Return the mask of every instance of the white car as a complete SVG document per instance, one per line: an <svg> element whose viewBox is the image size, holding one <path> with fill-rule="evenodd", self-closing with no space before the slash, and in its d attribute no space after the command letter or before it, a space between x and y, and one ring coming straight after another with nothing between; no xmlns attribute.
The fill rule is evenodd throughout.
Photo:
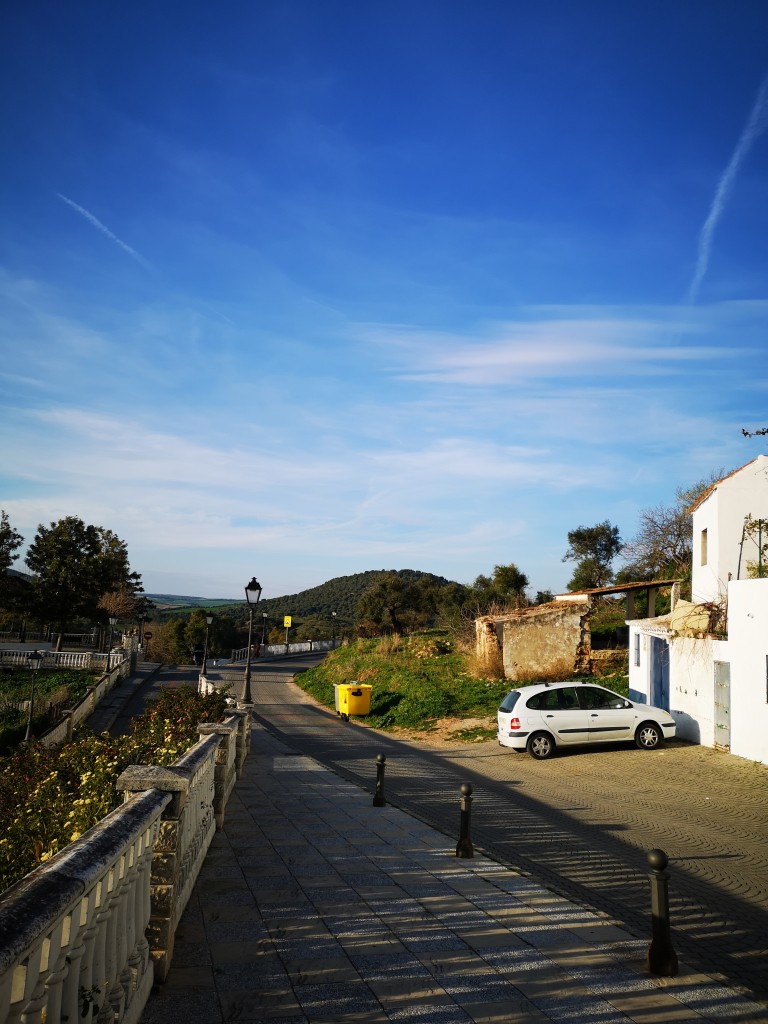
<svg viewBox="0 0 768 1024"><path fill-rule="evenodd" d="M631 740L641 749L652 750L662 744L664 740L675 736L676 724L668 711L632 701L598 685L576 681L538 683L514 689L504 698L497 715L499 743L520 752L527 751L533 758L542 760L551 757L559 746Z"/></svg>

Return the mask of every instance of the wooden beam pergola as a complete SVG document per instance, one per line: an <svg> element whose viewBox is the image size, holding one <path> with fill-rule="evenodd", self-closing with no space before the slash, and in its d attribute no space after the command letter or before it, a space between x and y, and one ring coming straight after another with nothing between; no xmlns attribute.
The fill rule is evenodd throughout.
<svg viewBox="0 0 768 1024"><path fill-rule="evenodd" d="M555 600L567 600L582 597L589 599L593 597L626 593L626 620L636 619L635 602L635 596L638 591L647 591L648 596L647 605L647 618L655 618L656 610L656 598L659 590L665 587L679 588L680 579L663 580L639 581L604 587L569 592L563 595L557 595ZM676 592L673 588L673 608L676 598Z"/></svg>

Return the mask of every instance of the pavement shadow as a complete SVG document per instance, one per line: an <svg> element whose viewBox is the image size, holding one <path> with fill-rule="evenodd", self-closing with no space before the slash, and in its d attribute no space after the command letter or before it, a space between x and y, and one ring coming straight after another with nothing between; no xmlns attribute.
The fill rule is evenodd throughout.
<svg viewBox="0 0 768 1024"><path fill-rule="evenodd" d="M651 920L647 849L660 844L657 831L644 849L621 838L627 828L620 815L631 814L631 805L618 805L616 821L584 822L507 781L493 779L472 767L473 755L460 756L460 767L430 749L340 719L332 711L315 705L286 703L256 706L255 719L286 743L321 762L345 778L374 792L377 753L386 755L385 800L421 818L450 837L459 838L459 787L466 782L473 786L472 838L476 848L517 870L524 871L549 888L581 904L610 915L640 937L649 937ZM670 865L670 903L674 942L681 958L708 974L743 988L762 1001L768 1000L768 912L751 898L728 889L714 866L711 878L695 875L677 862ZM720 862L739 859L736 853L723 857L692 849L689 860ZM661 826L672 833L676 823L668 821Z"/></svg>

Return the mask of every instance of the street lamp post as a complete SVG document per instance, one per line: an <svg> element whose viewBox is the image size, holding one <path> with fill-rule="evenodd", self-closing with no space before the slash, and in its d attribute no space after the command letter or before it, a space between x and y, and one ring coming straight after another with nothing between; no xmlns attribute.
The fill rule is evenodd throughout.
<svg viewBox="0 0 768 1024"><path fill-rule="evenodd" d="M27 724L25 736L25 742L29 742L31 734L35 688L35 682L37 674L44 660L44 654L38 651L34 651L27 654L27 660L32 672L32 682L30 700Z"/></svg>
<svg viewBox="0 0 768 1024"><path fill-rule="evenodd" d="M262 630L261 647L263 648L265 644L266 626L267 625L268 613L266 612L262 612L262 616L263 622Z"/></svg>
<svg viewBox="0 0 768 1024"><path fill-rule="evenodd" d="M106 674L108 675L110 671L111 661L111 652L113 641L113 636L114 628L118 620L116 616L110 616L109 619L110 628L106 664Z"/></svg>
<svg viewBox="0 0 768 1024"><path fill-rule="evenodd" d="M202 665L200 675L205 677L207 674L207 664L208 648L210 627L214 619L212 613L205 616L206 624L206 628L204 650Z"/></svg>
<svg viewBox="0 0 768 1024"><path fill-rule="evenodd" d="M331 611L332 619L332 646L335 647L335 639L336 617L336 611Z"/></svg>
<svg viewBox="0 0 768 1024"><path fill-rule="evenodd" d="M246 659L246 665L244 677L244 690L243 703L249 705L253 704L251 692L251 655L253 620L254 610L259 601L262 590L261 586L254 576L245 588L246 599L249 607L249 622L248 643Z"/></svg>

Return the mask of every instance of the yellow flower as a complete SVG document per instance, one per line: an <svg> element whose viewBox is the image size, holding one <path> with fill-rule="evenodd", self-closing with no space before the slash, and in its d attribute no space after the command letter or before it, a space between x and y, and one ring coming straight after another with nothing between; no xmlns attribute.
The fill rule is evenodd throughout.
<svg viewBox="0 0 768 1024"><path fill-rule="evenodd" d="M80 837L82 833L80 832L75 832L71 835L70 839L70 843L75 841Z"/></svg>

